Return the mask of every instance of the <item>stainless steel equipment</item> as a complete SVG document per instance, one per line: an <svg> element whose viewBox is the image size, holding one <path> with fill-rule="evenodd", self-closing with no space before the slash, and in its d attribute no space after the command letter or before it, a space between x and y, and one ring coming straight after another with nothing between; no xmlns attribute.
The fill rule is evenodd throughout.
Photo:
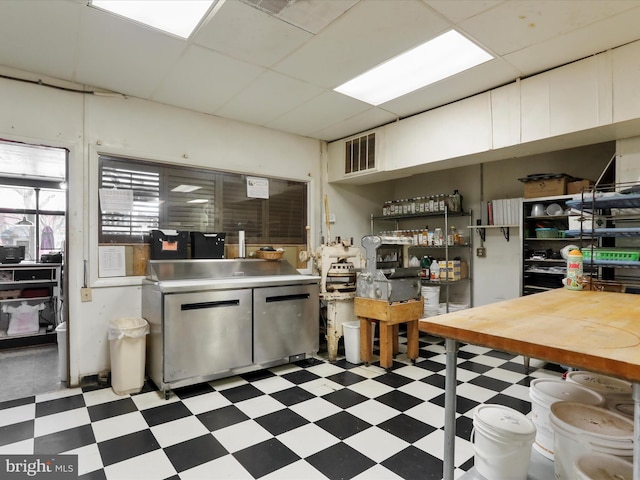
<svg viewBox="0 0 640 480"><path fill-rule="evenodd" d="M356 285L356 296L380 300L386 300L390 303L420 298L420 267L408 267L408 248L412 243L412 239L408 237L400 237L369 235L363 237L361 242L366 252L366 265L364 270L358 274Z"/></svg>
<svg viewBox="0 0 640 480"><path fill-rule="evenodd" d="M148 265L148 273L142 287L142 315L150 324L151 330L148 339L147 374L167 397L169 389L180 387L298 360L316 354L319 346L319 276L300 275L286 260L274 261L252 259L216 260L151 260Z"/></svg>

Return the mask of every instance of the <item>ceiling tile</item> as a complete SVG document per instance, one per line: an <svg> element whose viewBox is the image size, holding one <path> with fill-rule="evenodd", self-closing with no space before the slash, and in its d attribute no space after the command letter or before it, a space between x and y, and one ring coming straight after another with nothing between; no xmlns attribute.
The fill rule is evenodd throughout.
<svg viewBox="0 0 640 480"><path fill-rule="evenodd" d="M288 131L309 137L313 132L326 128L330 125L339 122L370 109L370 105L332 91L328 91L323 94L310 100L299 107L264 125L277 130Z"/></svg>
<svg viewBox="0 0 640 480"><path fill-rule="evenodd" d="M411 0L396 0L392 1L361 1L310 41L273 68L290 76L329 88L333 88L359 74L399 54L432 38L446 29L448 25L442 17L422 3Z"/></svg>
<svg viewBox="0 0 640 480"><path fill-rule="evenodd" d="M157 86L159 81L173 65L186 47L186 41L163 33L154 29L142 27L138 24L94 8L85 7L83 14L83 22L77 38L78 63L75 81L142 98L148 98Z"/></svg>
<svg viewBox="0 0 640 480"><path fill-rule="evenodd" d="M584 27L504 56L504 59L522 72L523 76L527 76L589 56L637 40L639 31L640 19L640 6L605 19L595 24ZM640 5L637 1L634 5Z"/></svg>
<svg viewBox="0 0 640 480"><path fill-rule="evenodd" d="M484 46L501 55L507 54L591 24L613 14L633 8L637 3L624 0L583 1L565 0L541 1L514 1L504 2L493 8L460 23L461 27Z"/></svg>
<svg viewBox="0 0 640 480"><path fill-rule="evenodd" d="M8 2L4 1L0 15L0 64L23 70L58 78L71 80L74 72L75 52L77 48L77 31L79 26L82 6L72 2Z"/></svg>
<svg viewBox="0 0 640 480"><path fill-rule="evenodd" d="M196 34L193 39L194 43L228 55L234 58L264 66L271 66L296 49L307 40L313 36L309 33L238 1L226 1L219 10Z"/></svg>
<svg viewBox="0 0 640 480"><path fill-rule="evenodd" d="M314 34L318 33L333 21L358 2L360 0L342 0L338 1L316 0L297 0L299 1L290 2L288 6L280 12L277 16L283 20Z"/></svg>
<svg viewBox="0 0 640 480"><path fill-rule="evenodd" d="M422 0L428 5L438 11L448 19L454 23L459 23L480 13L490 9L503 2L505 0L458 0L454 1L448 0Z"/></svg>
<svg viewBox="0 0 640 480"><path fill-rule="evenodd" d="M307 101L323 93L325 89L267 70L250 85L215 112L218 115L260 125L264 124L276 118L293 109L298 105Z"/></svg>
<svg viewBox="0 0 640 480"><path fill-rule="evenodd" d="M161 85L153 95L151 99L164 103L172 104L207 113L211 113L227 102L235 95L247 86L263 72L263 68L226 57L221 54L196 46L190 46L185 54L175 63L167 76L162 80Z"/></svg>

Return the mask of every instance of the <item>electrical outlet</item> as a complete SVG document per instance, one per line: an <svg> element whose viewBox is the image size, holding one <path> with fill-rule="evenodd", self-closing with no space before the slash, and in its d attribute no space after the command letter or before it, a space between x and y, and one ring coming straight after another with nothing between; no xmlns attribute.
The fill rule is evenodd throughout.
<svg viewBox="0 0 640 480"><path fill-rule="evenodd" d="M92 300L92 295L91 288L83 287L85 288L81 288L81 301L84 302L91 302Z"/></svg>
<svg viewBox="0 0 640 480"><path fill-rule="evenodd" d="M476 251L477 256L480 257L485 257L486 255L486 251L485 247L478 247Z"/></svg>

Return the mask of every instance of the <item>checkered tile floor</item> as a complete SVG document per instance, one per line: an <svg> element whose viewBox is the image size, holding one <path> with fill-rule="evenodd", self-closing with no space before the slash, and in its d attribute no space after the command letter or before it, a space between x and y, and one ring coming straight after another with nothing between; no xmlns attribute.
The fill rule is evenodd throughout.
<svg viewBox="0 0 640 480"><path fill-rule="evenodd" d="M136 395L118 396L109 388L76 388L0 403L0 454L78 454L79 478L124 480L189 479L438 479L442 478L445 355L443 343L423 335L420 344L420 358L414 366L401 352L388 372L377 365L352 365L342 357L334 364L318 358L176 390L168 401L149 383ZM562 375L533 359L530 375L525 374L521 357L470 345L462 345L458 357L456 478L473 466L473 445L469 442L474 408L481 403L498 403L529 413L528 385L532 378Z"/></svg>

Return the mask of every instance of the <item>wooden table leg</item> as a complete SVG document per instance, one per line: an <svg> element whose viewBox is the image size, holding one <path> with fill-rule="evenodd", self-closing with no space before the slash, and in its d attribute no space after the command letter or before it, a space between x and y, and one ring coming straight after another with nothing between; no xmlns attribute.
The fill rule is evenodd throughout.
<svg viewBox="0 0 640 480"><path fill-rule="evenodd" d="M380 366L386 369L391 368L393 364L393 343L394 337L393 333L394 327L393 325L389 325L385 322L380 322Z"/></svg>
<svg viewBox="0 0 640 480"><path fill-rule="evenodd" d="M394 356L398 354L399 352L399 324L394 324L393 327L393 354Z"/></svg>
<svg viewBox="0 0 640 480"><path fill-rule="evenodd" d="M358 317L360 321L360 353L361 361L368 365L371 361L372 355L371 341L372 329L372 323L370 319L363 317Z"/></svg>
<svg viewBox="0 0 640 480"><path fill-rule="evenodd" d="M406 322L407 328L407 355L409 359L414 360L418 358L418 352L419 327L418 320Z"/></svg>

